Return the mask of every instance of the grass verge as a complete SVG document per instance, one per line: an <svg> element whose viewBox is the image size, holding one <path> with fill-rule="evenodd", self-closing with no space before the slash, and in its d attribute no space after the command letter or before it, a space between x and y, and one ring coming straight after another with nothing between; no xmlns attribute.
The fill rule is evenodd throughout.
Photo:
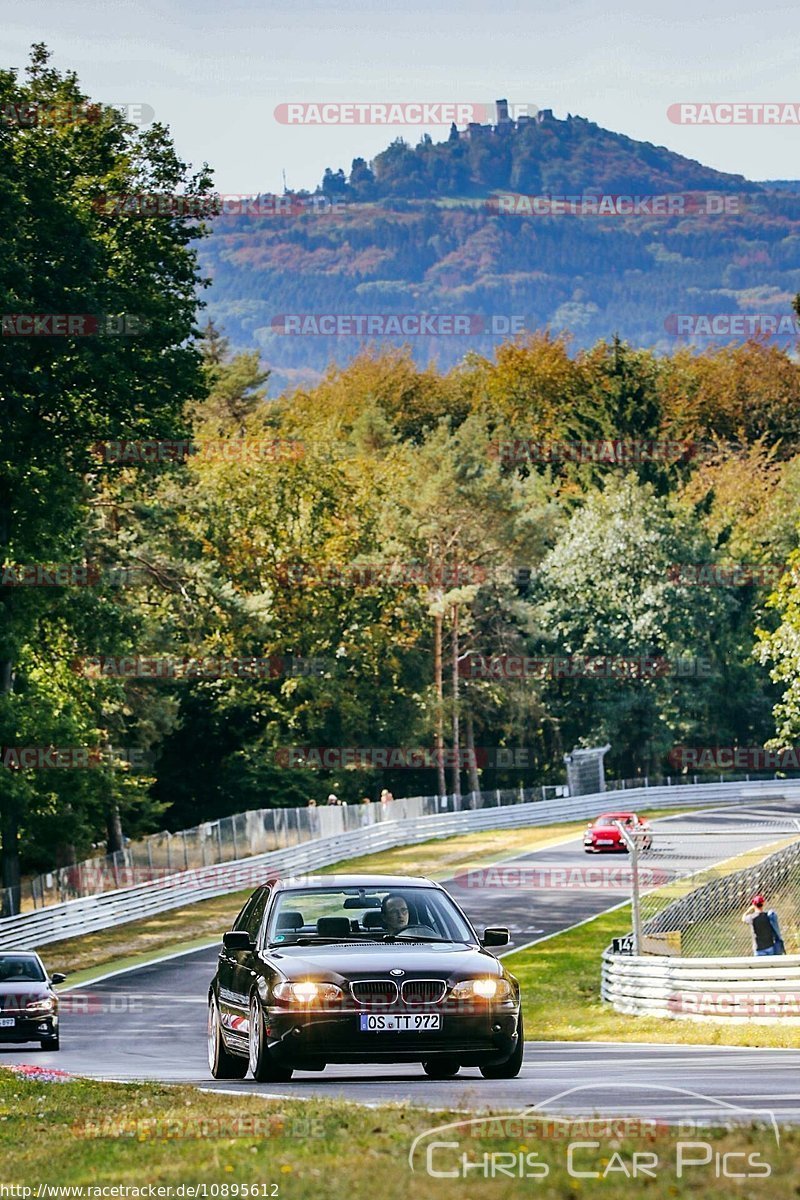
<svg viewBox="0 0 800 1200"><path fill-rule="evenodd" d="M633 1123L618 1137L619 1126L588 1133L584 1122L566 1137L563 1125L541 1120L481 1120L435 1136L451 1144L434 1148L426 1171L425 1142L416 1152L412 1174L408 1154L415 1137L450 1120L464 1122L464 1114L430 1113L404 1105L363 1108L333 1100L271 1100L253 1095L204 1093L192 1088L71 1080L59 1083L24 1077L0 1068L0 1154L3 1184L29 1188L28 1196L36 1197L38 1185L84 1186L84 1197L100 1196L104 1187L128 1188L127 1196L187 1196L187 1188L205 1183L201 1196L302 1198L372 1200L378 1186L382 1200L407 1200L410 1193L441 1200L511 1200L527 1193L572 1200L598 1185L604 1200L626 1200L646 1188L650 1200L689 1196L729 1196L731 1183L719 1174L720 1155L731 1150L741 1192L742 1173L749 1173L745 1194L752 1198L795 1196L800 1130L783 1132L780 1147L771 1129L701 1130L690 1153L696 1166L683 1166L683 1178L678 1178L678 1134L662 1126ZM630 1178L633 1153L647 1154L651 1177ZM579 1179L568 1173L568 1147L571 1140L584 1142L573 1161L573 1171L594 1172ZM699 1136L708 1151L696 1148Z"/></svg>

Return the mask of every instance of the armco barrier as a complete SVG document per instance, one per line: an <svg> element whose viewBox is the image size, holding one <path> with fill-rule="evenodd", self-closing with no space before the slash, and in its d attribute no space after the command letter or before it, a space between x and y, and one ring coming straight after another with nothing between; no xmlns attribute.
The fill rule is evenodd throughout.
<svg viewBox="0 0 800 1200"><path fill-rule="evenodd" d="M767 1023L776 1021L800 1024L800 955L772 957L730 957L695 959L657 956L626 956L605 951L602 962L602 998L622 1014L722 1023Z"/></svg>
<svg viewBox="0 0 800 1200"><path fill-rule="evenodd" d="M38 947L179 907L189 903L252 888L271 874L301 875L343 860L398 846L415 844L435 838L482 830L555 824L595 816L611 807L620 807L624 795L626 806L642 810L657 807L697 807L742 801L743 782L630 789L623 793L601 793L579 797L431 815L386 820L349 832L338 832L277 851L176 874L145 884L76 899L18 916L0 920L0 950ZM772 799L789 795L800 795L800 785L770 780L747 784L747 803L755 798ZM343 810L334 808L326 812L326 821L334 823Z"/></svg>

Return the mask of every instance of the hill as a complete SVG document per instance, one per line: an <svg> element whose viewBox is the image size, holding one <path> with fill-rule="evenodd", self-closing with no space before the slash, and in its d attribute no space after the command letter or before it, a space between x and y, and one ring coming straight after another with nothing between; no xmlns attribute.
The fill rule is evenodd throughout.
<svg viewBox="0 0 800 1200"><path fill-rule="evenodd" d="M350 172L328 170L314 197L302 196L263 215L227 215L216 218L214 233L200 249L203 266L213 278L208 311L238 349L257 346L273 371L273 389L315 379L331 361L346 362L367 341L409 342L418 361L451 366L471 350L486 354L509 332L540 328L569 332L579 347L618 333L625 339L663 351L673 349L678 336L701 345L710 326L693 318L723 313L713 326L716 341L741 340L743 333L786 336L800 268L800 197L793 182L758 183L713 170L662 147L636 141L575 116L562 121L540 113L540 119L453 130L439 144L426 137L414 148L397 139L369 164L356 158ZM390 323L384 318L418 313L462 316L416 334L411 320ZM753 318L748 322L729 320L739 313Z"/></svg>

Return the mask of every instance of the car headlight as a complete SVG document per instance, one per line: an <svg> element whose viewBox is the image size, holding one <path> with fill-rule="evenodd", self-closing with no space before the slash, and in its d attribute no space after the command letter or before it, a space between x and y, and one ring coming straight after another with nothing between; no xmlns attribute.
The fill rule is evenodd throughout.
<svg viewBox="0 0 800 1200"><path fill-rule="evenodd" d="M276 984L272 989L272 993L275 999L281 1002L308 1005L340 1002L344 997L344 993L338 985L326 982L300 981L298 982L284 982Z"/></svg>
<svg viewBox="0 0 800 1200"><path fill-rule="evenodd" d="M56 1008L56 1001L49 997L43 997L41 998L32 1000L27 1003L26 1010L30 1011L34 1010L39 1013L50 1013Z"/></svg>
<svg viewBox="0 0 800 1200"><path fill-rule="evenodd" d="M483 977L463 981L453 986L449 994L450 999L457 1000L507 1000L512 994L512 988L510 983L503 978Z"/></svg>

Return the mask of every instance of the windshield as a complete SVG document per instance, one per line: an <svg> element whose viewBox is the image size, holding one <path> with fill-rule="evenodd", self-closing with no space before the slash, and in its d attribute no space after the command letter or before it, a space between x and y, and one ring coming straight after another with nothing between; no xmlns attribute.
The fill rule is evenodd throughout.
<svg viewBox="0 0 800 1200"><path fill-rule="evenodd" d="M38 960L32 957L27 957L4 955L0 955L0 984L12 981L17 982L21 981L42 982L47 978Z"/></svg>
<svg viewBox="0 0 800 1200"><path fill-rule="evenodd" d="M378 888L320 888L289 890L278 895L267 932L267 941L272 944L290 944L294 942L403 939L407 940L475 942L476 937L449 897L439 889L424 887Z"/></svg>
<svg viewBox="0 0 800 1200"><path fill-rule="evenodd" d="M627 825L635 823L635 819L629 814L607 814L598 818L594 823L594 827L598 828L603 827L608 827L617 822Z"/></svg>

